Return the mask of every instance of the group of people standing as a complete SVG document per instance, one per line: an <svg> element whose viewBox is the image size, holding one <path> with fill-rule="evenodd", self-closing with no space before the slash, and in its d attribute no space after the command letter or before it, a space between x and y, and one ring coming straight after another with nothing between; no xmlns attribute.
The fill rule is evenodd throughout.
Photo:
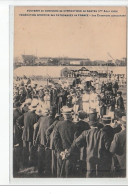
<svg viewBox="0 0 128 194"><path fill-rule="evenodd" d="M14 176L18 176L18 173L21 168L27 168L33 165L38 171L39 177L115 177L126 177L126 117L123 99L122 92L117 90L117 94L112 94L108 90L107 96L102 84L102 93L98 94L95 88L88 82L82 88L76 80L72 85L65 88L56 86L55 84L43 86L37 84L32 84L30 78L17 78L15 85L14 83L13 112L13 168Z"/></svg>

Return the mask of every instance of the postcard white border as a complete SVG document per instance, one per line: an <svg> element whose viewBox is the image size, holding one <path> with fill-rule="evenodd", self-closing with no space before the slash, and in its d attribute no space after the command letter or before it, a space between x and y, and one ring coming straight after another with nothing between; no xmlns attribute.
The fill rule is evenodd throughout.
<svg viewBox="0 0 128 194"><path fill-rule="evenodd" d="M7 146L4 150L8 151L8 155L10 152L10 156L7 157L10 161L10 165L8 166L7 166L2 167L9 171L10 175L4 179L4 173L0 175L1 177L2 175L3 179L2 184L21 185L128 185L128 178L124 179L120 178L113 178L109 179L105 178L99 179L100 178L95 179L91 178L91 179L84 178L84 179L79 178L69 179L71 178L66 179L60 178L62 179L54 178L56 179L50 178L13 178L12 175L12 117L11 119L12 111L12 93L13 73L13 65L12 67L13 61L12 63L13 55L13 24L12 13L13 7L10 6L63 6L114 6L127 6L128 2L126 1L74 1L24 1L9 1L3 0L5 1L0 1L1 6L3 6L7 12L7 9L10 10L10 14L8 14L7 18L9 15L10 21L9 19L10 28L8 34L10 34L10 39L9 37L10 44L9 49L4 57L8 56L8 51L9 53L9 58L10 56L9 63L10 65L7 70L9 73L9 78L10 76L9 83L9 96L10 94L9 103L9 113L10 117L9 120L10 122L9 127L6 132L7 137L9 137L9 145L7 142ZM1 145L5 146L5 140L1 138ZM5 166L9 163L5 162ZM5 112L4 112L3 114L9 114ZM127 151L128 149L128 144L127 146ZM127 170L127 175L128 173L128 168ZM4 129L4 126L1 127ZM6 174L5 174L6 177L8 175ZM2 112L4 111L3 109Z"/></svg>

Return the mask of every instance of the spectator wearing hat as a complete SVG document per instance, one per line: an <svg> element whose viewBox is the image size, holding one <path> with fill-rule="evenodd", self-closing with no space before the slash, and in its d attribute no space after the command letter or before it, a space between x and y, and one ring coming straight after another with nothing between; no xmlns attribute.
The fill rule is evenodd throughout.
<svg viewBox="0 0 128 194"><path fill-rule="evenodd" d="M46 147L47 147L52 150L52 159L51 164L52 176L55 177L57 176L57 154L55 148L54 143L53 139L54 140L55 127L59 121L60 119L60 115L57 113L56 113L54 121L46 131L46 136L47 142Z"/></svg>
<svg viewBox="0 0 128 194"><path fill-rule="evenodd" d="M32 103L31 104L28 108L29 108L29 111L25 113L17 119L17 123L19 127L23 127L23 132L22 136L23 144L23 162L25 166L28 166L29 164L30 154L31 148L33 144L33 140L34 124L37 122L38 118L38 117L35 112L36 110L37 104L38 106L38 101L37 99L33 99Z"/></svg>
<svg viewBox="0 0 128 194"><path fill-rule="evenodd" d="M66 106L65 105L62 109L62 113L64 118L64 121L59 121L55 128L54 139L55 150L57 151L57 177L72 177L73 175L75 159L73 155L67 160L62 161L61 155L65 150L69 149L72 143L73 143L76 126L75 125L72 121L72 117L71 112L72 114L72 109Z"/></svg>
<svg viewBox="0 0 128 194"><path fill-rule="evenodd" d="M29 110L29 108L28 108L31 104L32 100L33 99L29 98L28 99L27 98L23 104L22 104L20 108L21 108L22 113L28 112Z"/></svg>
<svg viewBox="0 0 128 194"><path fill-rule="evenodd" d="M100 116L102 119L105 114L106 116L106 105L103 97L102 99L101 97L100 102Z"/></svg>
<svg viewBox="0 0 128 194"><path fill-rule="evenodd" d="M14 145L18 144L19 145L20 144L21 146L22 142L22 137L21 139L22 135L22 132L18 126L17 127L17 122L16 121L22 114L21 110L20 109L20 104L21 106L20 102L15 102L13 106L13 143Z"/></svg>
<svg viewBox="0 0 128 194"><path fill-rule="evenodd" d="M103 124L99 122L98 118L97 117L97 113L98 113L96 109L95 108L91 108L93 109L90 109L89 118L89 123L91 124L93 121L94 120L98 121L95 123L97 123L97 127L98 129L102 129L103 128Z"/></svg>
<svg viewBox="0 0 128 194"><path fill-rule="evenodd" d="M18 90L14 90L13 102L18 102L20 99L19 90L17 89Z"/></svg>
<svg viewBox="0 0 128 194"><path fill-rule="evenodd" d="M82 97L83 107L83 111L84 111L88 114L90 110L90 94L89 90L86 90L86 93L85 91Z"/></svg>
<svg viewBox="0 0 128 194"><path fill-rule="evenodd" d="M50 98L49 91L46 91L45 93L44 100L44 104L48 107L46 108L50 109Z"/></svg>
<svg viewBox="0 0 128 194"><path fill-rule="evenodd" d="M72 95L68 95L67 97L67 101L66 105L70 108L72 107Z"/></svg>
<svg viewBox="0 0 128 194"><path fill-rule="evenodd" d="M43 86L40 86L39 89L38 95L40 100L43 101L44 101L44 96L45 96L43 88Z"/></svg>
<svg viewBox="0 0 128 194"><path fill-rule="evenodd" d="M33 89L30 83L29 85L28 83L27 88L27 98L31 98L32 100L33 94Z"/></svg>
<svg viewBox="0 0 128 194"><path fill-rule="evenodd" d="M26 97L26 93L25 93L23 88L20 88L19 91L19 99L20 103L23 103L25 101Z"/></svg>
<svg viewBox="0 0 128 194"><path fill-rule="evenodd" d="M78 113L78 117L79 121L76 123L76 127L75 138L79 137L83 131L89 130L90 128L89 124L83 120L87 118L87 114L83 111L79 111Z"/></svg>
<svg viewBox="0 0 128 194"><path fill-rule="evenodd" d="M120 91L118 91L117 94L117 112L119 113L119 117L122 117L122 113L124 112L124 101L122 96L122 92Z"/></svg>
<svg viewBox="0 0 128 194"><path fill-rule="evenodd" d="M116 173L115 173L117 177L126 177L126 116L123 116L121 120L122 130L122 131L114 135L114 138L111 144L110 151L113 155L114 156L116 157L116 161L115 168Z"/></svg>
<svg viewBox="0 0 128 194"><path fill-rule="evenodd" d="M102 129L107 135L110 142L112 142L114 135L114 130L111 126L111 117L108 115L104 115L102 119L104 126Z"/></svg>
<svg viewBox="0 0 128 194"><path fill-rule="evenodd" d="M96 113L94 114L90 114L89 121L91 129L86 131L82 131L84 132L75 140L74 141L71 147L68 151L69 151L69 155L73 152L75 147L81 147L86 146L86 152L87 172L86 177L99 177L100 175L100 168L99 164L102 156L102 152L103 148L107 150L109 148L108 145L109 143L107 139L106 135L103 131L99 130L97 115Z"/></svg>
<svg viewBox="0 0 128 194"><path fill-rule="evenodd" d="M76 129L75 136L74 134L75 139L79 137L82 133L84 131L86 131L90 129L90 127L88 123L88 122L85 121L86 118L87 120L87 114L83 111L79 111L78 114L78 118L79 120L76 124ZM78 160L80 160L81 170L80 174L82 175L80 176L85 176L86 164L86 149L87 148L83 147L79 149L78 150Z"/></svg>
<svg viewBox="0 0 128 194"><path fill-rule="evenodd" d="M50 163L51 165L51 151L49 154L49 150L45 151L47 143L46 135L46 131L52 123L53 123L54 119L52 115L52 112L50 116L49 115L49 111L46 107L42 109L42 115L40 117L36 126L37 129L38 127L38 132L36 137L35 138L35 144L36 144L40 145L38 147L38 172L40 176L49 176L51 172Z"/></svg>
<svg viewBox="0 0 128 194"><path fill-rule="evenodd" d="M65 106L67 102L67 96L69 95L69 91L68 90L64 88L62 100L63 106Z"/></svg>
<svg viewBox="0 0 128 194"><path fill-rule="evenodd" d="M99 164L100 166L100 177L111 177L111 170L112 160L112 156L110 152L108 152L110 151L103 148L104 152L101 153L103 153ZM110 146L113 139L114 135L114 130L111 126L111 117L108 115L104 115L102 119L104 126L101 130L105 133L106 133L106 136L109 143Z"/></svg>
<svg viewBox="0 0 128 194"><path fill-rule="evenodd" d="M32 98L37 98L37 90L36 90L37 88L37 84L33 83L32 86Z"/></svg>
<svg viewBox="0 0 128 194"><path fill-rule="evenodd" d="M116 80L115 83L113 85L113 92L115 96L117 96L117 92L119 88L118 82Z"/></svg>

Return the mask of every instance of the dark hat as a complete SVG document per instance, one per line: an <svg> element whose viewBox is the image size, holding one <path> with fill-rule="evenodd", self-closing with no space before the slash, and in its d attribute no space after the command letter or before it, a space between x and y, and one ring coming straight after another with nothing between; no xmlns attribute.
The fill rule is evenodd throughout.
<svg viewBox="0 0 128 194"><path fill-rule="evenodd" d="M79 111L78 113L78 117L81 119L87 118L87 113L83 111Z"/></svg>
<svg viewBox="0 0 128 194"><path fill-rule="evenodd" d="M14 102L13 107L16 108L20 107L21 103L19 101L15 101L17 102Z"/></svg>
<svg viewBox="0 0 128 194"><path fill-rule="evenodd" d="M102 119L105 120L111 120L111 116L107 115L104 115Z"/></svg>
<svg viewBox="0 0 128 194"><path fill-rule="evenodd" d="M111 116L107 115L104 115L102 119L104 123L105 122L111 122Z"/></svg>
<svg viewBox="0 0 128 194"><path fill-rule="evenodd" d="M97 113L97 112L96 108L91 108L90 110L90 114L93 113Z"/></svg>
<svg viewBox="0 0 128 194"><path fill-rule="evenodd" d="M92 125L97 123L98 122L97 113L97 112L93 113L90 113L89 116L89 124Z"/></svg>

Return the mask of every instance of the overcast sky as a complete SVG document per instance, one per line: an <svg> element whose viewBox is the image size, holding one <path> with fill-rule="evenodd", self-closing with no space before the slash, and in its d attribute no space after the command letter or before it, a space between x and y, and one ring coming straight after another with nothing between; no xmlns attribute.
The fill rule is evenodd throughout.
<svg viewBox="0 0 128 194"><path fill-rule="evenodd" d="M14 57L19 56L22 54L33 54L39 57L49 56L50 57L68 57L89 58L92 60L108 60L112 59L107 55L108 51L114 59L119 59L126 56L126 17L79 17L48 17L44 16L38 17L30 16L18 16L22 13L27 13L26 10L29 9L47 9L42 7L15 7L14 30ZM118 14L126 14L126 9L122 7L123 8L118 8ZM108 10L115 9L109 6ZM91 9L100 9L98 8L94 7ZM75 9L77 8L70 7L70 9ZM90 9L88 6L88 8L82 7L85 9Z"/></svg>

